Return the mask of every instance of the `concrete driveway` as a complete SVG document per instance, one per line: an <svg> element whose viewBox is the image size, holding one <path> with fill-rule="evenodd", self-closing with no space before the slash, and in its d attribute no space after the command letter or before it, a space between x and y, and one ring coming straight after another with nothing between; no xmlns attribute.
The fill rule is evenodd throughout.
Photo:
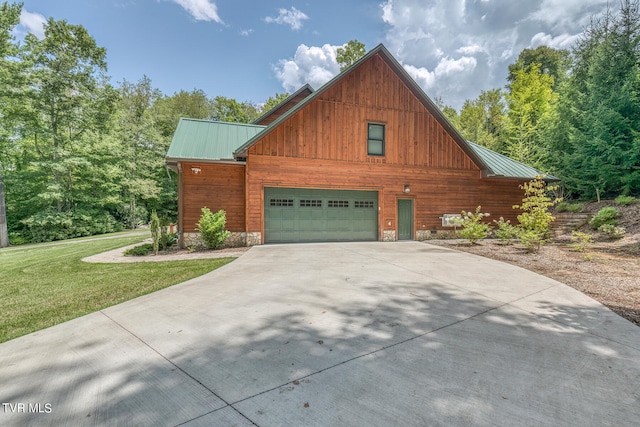
<svg viewBox="0 0 640 427"><path fill-rule="evenodd" d="M0 345L0 425L165 425L210 426L432 426L440 425L637 426L640 419L640 329L584 295L560 283L516 267L419 242L375 243L280 245L255 247L233 263L200 278Z"/></svg>

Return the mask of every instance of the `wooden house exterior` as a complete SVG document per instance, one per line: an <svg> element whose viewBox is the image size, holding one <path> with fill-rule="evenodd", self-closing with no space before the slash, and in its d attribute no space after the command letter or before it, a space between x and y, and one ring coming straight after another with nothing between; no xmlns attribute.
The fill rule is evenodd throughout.
<svg viewBox="0 0 640 427"><path fill-rule="evenodd" d="M187 234L193 232L201 206L226 210L229 230L236 233L238 244L315 241L426 239L452 229L441 220L444 214L459 214L461 210L473 210L479 205L494 218L504 217L515 221L513 206L522 200L521 184L539 174L536 170L466 141L385 48L380 45L320 89L299 91L274 109L274 116L265 115L259 120L267 126L251 129L255 132L244 141L239 137L233 141L233 160L214 157L191 159L170 148L167 159L180 173L180 231ZM219 140L200 144L220 144Z"/></svg>

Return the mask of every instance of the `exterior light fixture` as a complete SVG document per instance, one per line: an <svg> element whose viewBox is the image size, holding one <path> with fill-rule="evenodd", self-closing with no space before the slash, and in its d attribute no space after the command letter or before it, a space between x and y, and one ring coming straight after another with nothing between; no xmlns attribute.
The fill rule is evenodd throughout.
<svg viewBox="0 0 640 427"><path fill-rule="evenodd" d="M409 194L410 192L410 188L409 184L405 184L404 186L404 190L403 190L405 194Z"/></svg>
<svg viewBox="0 0 640 427"><path fill-rule="evenodd" d="M201 168L197 167L191 167L191 169L192 173L198 175L196 174L200 174L201 170Z"/></svg>

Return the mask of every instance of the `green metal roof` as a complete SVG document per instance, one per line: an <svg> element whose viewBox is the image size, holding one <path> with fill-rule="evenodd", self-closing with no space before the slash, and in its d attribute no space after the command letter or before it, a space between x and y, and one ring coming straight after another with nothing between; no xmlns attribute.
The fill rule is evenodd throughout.
<svg viewBox="0 0 640 427"><path fill-rule="evenodd" d="M512 178L533 179L544 174L543 172L498 153L470 141L466 141L472 149L482 160L489 169L486 177L497 177ZM547 180L556 180L556 178L547 175Z"/></svg>
<svg viewBox="0 0 640 427"><path fill-rule="evenodd" d="M262 131L266 127L257 125L181 118L166 156L168 160L186 159L191 160L206 160L210 161L221 160L234 160L233 153L236 149Z"/></svg>

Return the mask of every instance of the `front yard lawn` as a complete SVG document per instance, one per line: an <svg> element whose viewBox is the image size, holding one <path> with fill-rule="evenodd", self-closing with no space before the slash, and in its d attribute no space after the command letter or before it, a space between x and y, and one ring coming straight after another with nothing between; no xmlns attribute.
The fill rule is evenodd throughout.
<svg viewBox="0 0 640 427"><path fill-rule="evenodd" d="M142 241L148 235L143 235L67 243L33 245L23 248L17 247L0 250L0 342L6 341L173 285L201 275L227 264L235 258L224 258L146 263L98 264L81 262L82 258Z"/></svg>

